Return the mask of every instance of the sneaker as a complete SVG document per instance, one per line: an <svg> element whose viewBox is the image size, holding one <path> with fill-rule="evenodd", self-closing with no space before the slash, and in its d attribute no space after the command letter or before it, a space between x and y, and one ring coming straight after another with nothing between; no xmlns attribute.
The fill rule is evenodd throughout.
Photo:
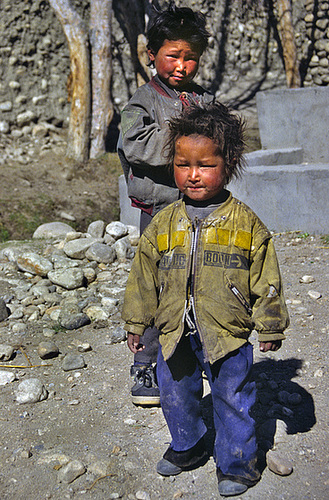
<svg viewBox="0 0 329 500"><path fill-rule="evenodd" d="M132 366L131 369L131 374L134 375L134 379L135 383L131 390L132 397L132 401L135 405L146 406L160 406L160 393L159 389L157 385L155 372L153 366L141 367Z"/></svg>
<svg viewBox="0 0 329 500"><path fill-rule="evenodd" d="M157 463L156 471L157 469L157 473L163 476L172 476L180 474L183 470L181 467L177 466L174 464L163 458Z"/></svg>
<svg viewBox="0 0 329 500"><path fill-rule="evenodd" d="M225 497L234 496L240 495L246 491L247 491L248 487L244 484L242 484L238 482L227 479L223 480L218 483L218 488L220 495Z"/></svg>
<svg viewBox="0 0 329 500"><path fill-rule="evenodd" d="M176 452L169 446L162 459L157 464L157 472L164 476L171 476L179 474L183 471L192 470L204 465L209 460L209 455L206 449L204 440L202 437L193 447L185 451Z"/></svg>

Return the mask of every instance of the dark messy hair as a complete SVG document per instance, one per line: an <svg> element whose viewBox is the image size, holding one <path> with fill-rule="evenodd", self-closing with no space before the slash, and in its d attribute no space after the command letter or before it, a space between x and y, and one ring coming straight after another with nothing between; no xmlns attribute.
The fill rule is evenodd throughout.
<svg viewBox="0 0 329 500"><path fill-rule="evenodd" d="M245 123L244 119L219 102L214 103L196 107L196 105L185 107L180 115L171 119L168 123L169 127L168 137L166 142L165 151L170 171L173 175L173 169L176 143L179 138L183 136L199 135L211 139L218 147L218 153L224 158L226 175L225 182L226 185L232 178L239 178L244 170L245 161L243 156L245 147Z"/></svg>
<svg viewBox="0 0 329 500"><path fill-rule="evenodd" d="M147 35L148 43L147 48L151 50L156 54L166 40L174 41L179 40L184 40L190 44L192 48L202 54L208 45L208 39L210 35L206 28L206 17L200 12L194 12L192 9L184 7L178 8L172 0L167 10L158 12L152 19L147 31Z"/></svg>

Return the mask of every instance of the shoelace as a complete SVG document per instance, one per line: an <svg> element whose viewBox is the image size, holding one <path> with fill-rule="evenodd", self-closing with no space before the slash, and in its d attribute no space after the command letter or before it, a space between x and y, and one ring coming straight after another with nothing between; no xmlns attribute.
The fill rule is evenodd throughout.
<svg viewBox="0 0 329 500"><path fill-rule="evenodd" d="M150 388L148 387L156 386L156 384L154 378L152 373L151 375L148 368L143 368L138 374L137 372L136 378L138 379L138 383L141 379L142 381L144 386Z"/></svg>

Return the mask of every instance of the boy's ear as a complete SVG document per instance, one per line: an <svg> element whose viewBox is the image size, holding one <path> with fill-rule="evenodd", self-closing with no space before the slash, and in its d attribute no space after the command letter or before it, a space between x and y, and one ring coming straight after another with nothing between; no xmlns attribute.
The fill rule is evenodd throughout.
<svg viewBox="0 0 329 500"><path fill-rule="evenodd" d="M151 62L154 62L156 54L155 53L152 49L147 49L148 55Z"/></svg>

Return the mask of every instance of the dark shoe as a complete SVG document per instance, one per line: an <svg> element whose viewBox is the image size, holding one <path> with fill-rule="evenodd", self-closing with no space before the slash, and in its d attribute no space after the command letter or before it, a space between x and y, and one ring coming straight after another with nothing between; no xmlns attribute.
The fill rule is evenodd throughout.
<svg viewBox="0 0 329 500"><path fill-rule="evenodd" d="M137 367L133 366L131 369L131 374L134 375L134 379L135 383L131 390L132 397L132 401L135 405L148 406L160 406L160 393L159 389L157 385L155 372L153 366L143 367Z"/></svg>
<svg viewBox="0 0 329 500"><path fill-rule="evenodd" d="M158 462L156 469L158 473L163 476L170 476L177 475L182 472L183 469L180 467L175 465L167 460L163 458Z"/></svg>
<svg viewBox="0 0 329 500"><path fill-rule="evenodd" d="M239 495L245 492L248 488L249 487L244 484L227 479L224 479L218 483L218 488L220 495L226 497Z"/></svg>
<svg viewBox="0 0 329 500"><path fill-rule="evenodd" d="M183 471L192 470L206 463L209 457L209 455L205 447L204 439L202 437L195 446L185 451L176 452L170 446L165 453L162 460L159 461L157 465L157 472L164 476L176 475Z"/></svg>

